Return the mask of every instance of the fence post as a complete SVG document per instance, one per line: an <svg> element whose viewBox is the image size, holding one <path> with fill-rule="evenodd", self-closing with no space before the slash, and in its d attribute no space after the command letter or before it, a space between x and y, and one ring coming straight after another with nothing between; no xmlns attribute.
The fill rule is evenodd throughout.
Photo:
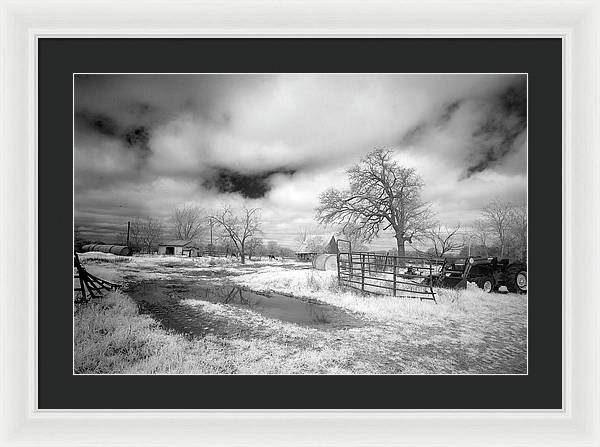
<svg viewBox="0 0 600 447"><path fill-rule="evenodd" d="M393 295L395 298L397 291L396 292L397 285L397 281L396 277L397 273L397 258L395 257L393 257Z"/></svg>
<svg viewBox="0 0 600 447"><path fill-rule="evenodd" d="M337 257L337 265L338 281L338 285L341 285L340 265L340 253L338 248Z"/></svg>
<svg viewBox="0 0 600 447"><path fill-rule="evenodd" d="M353 257L351 243L349 246L348 258L349 266L349 273L348 271L349 276L349 280L352 281L353 279L354 274L353 265Z"/></svg>
<svg viewBox="0 0 600 447"><path fill-rule="evenodd" d="M364 290L365 270L365 256L363 253L361 256L361 288L363 292Z"/></svg>
<svg viewBox="0 0 600 447"><path fill-rule="evenodd" d="M434 301L437 305L437 301L435 297L435 293L433 289L433 282L432 263L430 259L429 262L429 277L430 291L432 295Z"/></svg>

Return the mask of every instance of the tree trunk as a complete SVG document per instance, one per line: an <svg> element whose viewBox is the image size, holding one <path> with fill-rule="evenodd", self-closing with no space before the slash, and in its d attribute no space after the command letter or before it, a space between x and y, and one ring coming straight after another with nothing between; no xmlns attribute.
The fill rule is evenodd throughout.
<svg viewBox="0 0 600 447"><path fill-rule="evenodd" d="M244 264L245 264L245 254L243 246L242 247L239 253L240 255L241 263Z"/></svg>
<svg viewBox="0 0 600 447"><path fill-rule="evenodd" d="M405 256L405 239L401 236L397 235L396 238L397 242L398 256L403 257Z"/></svg>

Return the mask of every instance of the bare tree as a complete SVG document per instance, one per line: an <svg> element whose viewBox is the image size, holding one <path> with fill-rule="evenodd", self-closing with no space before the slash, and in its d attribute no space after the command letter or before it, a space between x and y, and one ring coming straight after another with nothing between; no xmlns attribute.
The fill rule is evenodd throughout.
<svg viewBox="0 0 600 447"><path fill-rule="evenodd" d="M393 150L376 149L368 154L356 165L347 170L350 186L349 190L330 189L321 194L316 217L319 222L326 224L342 224L345 229L350 223L357 228L366 242L378 236L379 232L390 228L394 231L399 255L405 256L405 242L419 239L431 226L432 213L429 204L420 199L423 182L414 169L402 167L392 159Z"/></svg>
<svg viewBox="0 0 600 447"><path fill-rule="evenodd" d="M234 253L237 257L237 252L235 247L231 239L226 235L221 235L217 241L216 251L221 254L227 256Z"/></svg>
<svg viewBox="0 0 600 447"><path fill-rule="evenodd" d="M312 235L307 237L304 246L304 250L309 253L315 253L320 254L324 252L324 246L322 238L316 235Z"/></svg>
<svg viewBox="0 0 600 447"><path fill-rule="evenodd" d="M499 252L499 257L503 259L509 236L509 230L513 217L513 210L514 206L511 203L494 200L482 209L482 216L485 221L498 242Z"/></svg>
<svg viewBox="0 0 600 447"><path fill-rule="evenodd" d="M460 224L450 228L445 225L439 225L427 231L424 236L433 246L433 255L440 258L446 254L453 251L461 250L465 245L461 238L459 241L461 225Z"/></svg>
<svg viewBox="0 0 600 447"><path fill-rule="evenodd" d="M142 247L142 241L143 223L142 219L138 217L131 221L130 230L130 237L129 244L131 249L135 251L141 251Z"/></svg>
<svg viewBox="0 0 600 447"><path fill-rule="evenodd" d="M82 235L80 226L76 225L78 226L74 226L74 244L77 245L82 245L84 241L84 239Z"/></svg>
<svg viewBox="0 0 600 447"><path fill-rule="evenodd" d="M252 256L261 256L263 245L263 240L259 237L252 237L247 241L246 245L247 247L248 259L252 260Z"/></svg>
<svg viewBox="0 0 600 447"><path fill-rule="evenodd" d="M130 229L130 243L132 247L138 250L144 250L149 253L151 252L153 246L155 245L162 234L163 228L160 220L149 217L144 218L137 218L132 221Z"/></svg>
<svg viewBox="0 0 600 447"><path fill-rule="evenodd" d="M221 227L225 236L229 238L234 244L239 254L242 264L245 263L246 249L246 244L249 239L260 233L260 227L261 223L260 214L260 209L256 208L250 208L244 207L240 215L234 215L228 205L219 212L211 216L215 223Z"/></svg>
<svg viewBox="0 0 600 447"><path fill-rule="evenodd" d="M297 247L300 248L305 245L306 241L309 236L309 232L308 228L304 227L302 227L298 229L296 234L295 241L297 243Z"/></svg>
<svg viewBox="0 0 600 447"><path fill-rule="evenodd" d="M487 221L482 219L477 219L473 224L471 231L471 236L477 240L483 249L487 258L489 255L489 247L488 243L490 238L490 227Z"/></svg>
<svg viewBox="0 0 600 447"><path fill-rule="evenodd" d="M528 223L527 208L525 204L520 204L513 207L510 225L510 229L514 237L520 259L524 262L527 258L527 233Z"/></svg>
<svg viewBox="0 0 600 447"><path fill-rule="evenodd" d="M189 206L187 205L181 208L177 208L174 212L172 218L175 228L175 233L177 238L183 240L193 240L199 236L204 226L205 222L202 216L203 212L199 207Z"/></svg>
<svg viewBox="0 0 600 447"><path fill-rule="evenodd" d="M266 250L269 255L276 256L280 255L281 251L281 247L279 245L276 241L272 240L268 241Z"/></svg>

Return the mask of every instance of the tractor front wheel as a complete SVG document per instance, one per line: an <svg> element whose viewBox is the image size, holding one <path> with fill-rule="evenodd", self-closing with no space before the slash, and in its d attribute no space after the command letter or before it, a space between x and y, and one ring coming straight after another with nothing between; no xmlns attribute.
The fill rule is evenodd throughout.
<svg viewBox="0 0 600 447"><path fill-rule="evenodd" d="M506 286L509 292L516 293L527 293L527 266L522 263L515 263L508 266L506 270L505 277Z"/></svg>
<svg viewBox="0 0 600 447"><path fill-rule="evenodd" d="M482 277L484 278L480 278L477 282L478 287L482 289L483 291L487 293L491 293L494 289L494 285L493 281L491 277Z"/></svg>

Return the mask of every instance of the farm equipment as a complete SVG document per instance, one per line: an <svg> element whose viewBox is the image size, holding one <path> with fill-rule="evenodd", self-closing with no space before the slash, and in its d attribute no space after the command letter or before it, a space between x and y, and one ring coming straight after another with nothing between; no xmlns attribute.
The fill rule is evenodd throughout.
<svg viewBox="0 0 600 447"><path fill-rule="evenodd" d="M440 287L455 288L466 288L468 282L473 282L487 293L497 291L501 286L505 286L509 292L518 293L527 293L527 267L525 263L517 262L510 263L509 259L503 259L499 261L496 257L482 258L476 257L470 257L465 259L445 259L442 267L440 271L433 280L434 284Z"/></svg>
<svg viewBox="0 0 600 447"><path fill-rule="evenodd" d="M75 295L75 303L86 303L92 298L99 298L102 296L103 290L116 290L121 286L98 277L88 272L81 264L77 252L74 252L74 279L79 279L79 287L74 288L75 292L79 291L82 295L80 296Z"/></svg>

